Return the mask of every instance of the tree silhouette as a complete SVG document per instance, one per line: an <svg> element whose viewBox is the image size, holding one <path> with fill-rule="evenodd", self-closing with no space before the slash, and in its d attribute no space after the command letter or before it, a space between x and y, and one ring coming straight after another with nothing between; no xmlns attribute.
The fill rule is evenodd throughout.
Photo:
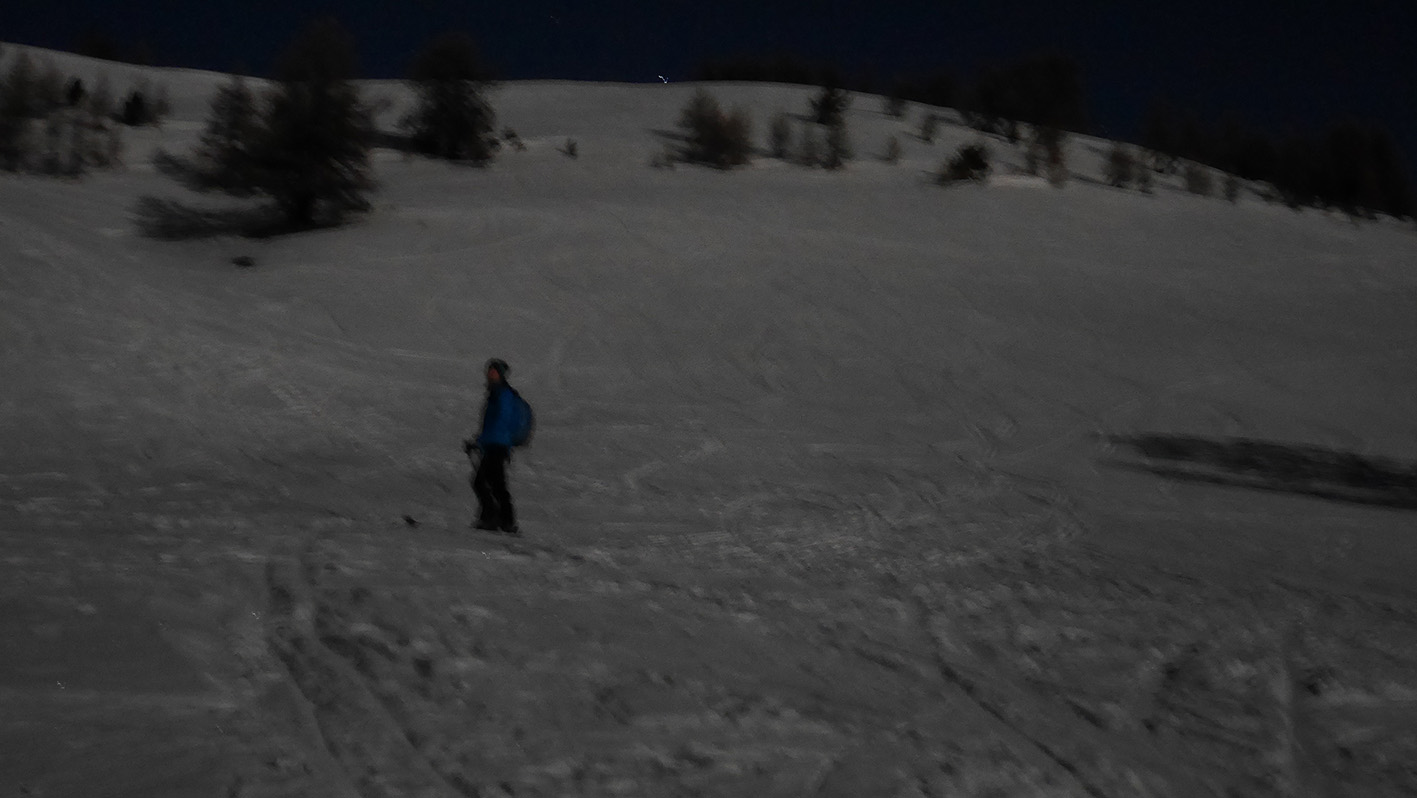
<svg viewBox="0 0 1417 798"><path fill-rule="evenodd" d="M745 110L737 109L730 114L724 112L714 97L704 89L698 89L681 113L679 127L685 131L685 144L680 153L682 159L690 162L701 163L724 169L747 163L751 152L751 122Z"/></svg>
<svg viewBox="0 0 1417 798"><path fill-rule="evenodd" d="M160 151L153 159L158 168L193 190L202 191L218 190L238 196L249 196L257 191L253 150L260 135L262 123L256 105L256 98L240 76L233 76L231 80L218 88L210 103L208 116L201 140L189 157L181 158Z"/></svg>
<svg viewBox="0 0 1417 798"><path fill-rule="evenodd" d="M310 227L322 207L336 219L346 211L368 209L364 193L373 187L367 167L372 123L351 80L356 64L352 39L336 21L324 20L312 24L290 47L279 61L276 72L277 82L266 98L266 112L251 149L254 188L277 202L289 226Z"/></svg>
<svg viewBox="0 0 1417 798"><path fill-rule="evenodd" d="M33 146L30 134L30 119L38 114L38 104L33 63L26 53L21 52L14 60L0 85L0 167L8 171L18 171L29 157Z"/></svg>
<svg viewBox="0 0 1417 798"><path fill-rule="evenodd" d="M991 171L988 148L981 144L962 145L951 158L941 169L937 175L937 183L946 184L964 181L984 182Z"/></svg>
<svg viewBox="0 0 1417 798"><path fill-rule="evenodd" d="M835 85L827 85L822 87L820 91L810 104L811 114L816 123L830 127L838 125L843 123L845 112L851 101L849 93Z"/></svg>
<svg viewBox="0 0 1417 798"><path fill-rule="evenodd" d="M464 33L452 32L433 40L416 56L409 70L409 79L417 95L416 107L402 120L401 125L410 132L415 150L435 157L484 163L492 158L498 143L494 135L495 113L484 95L491 82L491 72L484 64L472 38Z"/></svg>
<svg viewBox="0 0 1417 798"><path fill-rule="evenodd" d="M206 127L199 146L186 158L161 153L154 159L159 169L197 191L219 190L236 196L264 196L273 201L281 216L284 229L304 229L320 221L338 221L347 211L368 209L364 193L373 187L368 171L368 151L372 127L368 112L350 81L355 69L353 42L337 23L327 20L314 23L294 41L277 64L275 84L267 91L260 106L239 76L220 88L212 100ZM173 203L145 197L139 208L144 226L159 233L171 226L193 226L181 216L196 217L202 215Z"/></svg>

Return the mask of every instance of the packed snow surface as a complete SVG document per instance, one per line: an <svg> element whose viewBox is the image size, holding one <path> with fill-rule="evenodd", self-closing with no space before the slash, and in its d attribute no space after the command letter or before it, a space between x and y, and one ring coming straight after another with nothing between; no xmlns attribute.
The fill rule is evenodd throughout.
<svg viewBox="0 0 1417 798"><path fill-rule="evenodd" d="M947 121L934 144L913 135L925 108L892 120L875 97L856 95L847 117L857 159L835 174L759 157L745 170L653 169L694 86L506 83L491 97L500 119L528 144L479 170L376 151L374 210L345 227L263 240L227 236L170 243L138 236L131 211L143 194L232 207L239 201L189 196L150 167L152 149L192 146L219 75L118 66L42 53L68 74L167 84L176 112L163 127L128 134L125 168L72 181L0 176L0 795L9 796L1156 796L1396 796L1417 792L1417 238L1410 226L1266 204L1248 189L1237 203L1186 194L1164 176L1151 196L1101 185L1105 141L1070 139L1071 181L1062 189L1020 174L1020 148L987 136L996 174L985 186L936 187L926 173L978 134ZM460 440L477 425L483 362L494 355L512 363L512 382L538 409L535 443L515 456L510 478L525 532L520 540L477 532ZM708 88L752 113L759 141L776 112L804 113L810 88L722 83ZM365 84L390 129L409 97L400 84ZM905 152L899 165L879 160L894 135Z"/></svg>

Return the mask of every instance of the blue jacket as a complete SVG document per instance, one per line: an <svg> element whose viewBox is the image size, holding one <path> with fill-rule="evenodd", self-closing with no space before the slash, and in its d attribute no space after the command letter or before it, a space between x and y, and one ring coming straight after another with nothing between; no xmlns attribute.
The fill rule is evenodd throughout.
<svg viewBox="0 0 1417 798"><path fill-rule="evenodd" d="M490 389L484 406L481 431L476 440L476 444L484 449L490 446L511 447L516 433L515 407L513 390L503 381L494 388Z"/></svg>

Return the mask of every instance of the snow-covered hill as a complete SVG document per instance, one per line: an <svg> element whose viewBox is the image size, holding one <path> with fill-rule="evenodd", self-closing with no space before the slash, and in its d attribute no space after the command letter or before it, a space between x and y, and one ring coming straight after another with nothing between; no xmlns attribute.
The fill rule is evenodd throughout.
<svg viewBox="0 0 1417 798"><path fill-rule="evenodd" d="M190 147L221 75L112 65L52 52L65 75L167 85L176 111L164 127L131 135L124 169L73 182L0 175L0 795L1398 795L1417 788L1417 598L1411 470L1417 458L1417 237L1409 227L1193 196L1163 182L1152 197L1100 185L1104 142L1074 137L1066 188L1015 174L1022 152L989 138L998 171L989 185L939 189L926 174L977 133L947 122L933 145L912 136L923 109L895 121L874 97L856 96L847 117L858 159L836 174L759 158L745 170L651 169L694 86L509 82L492 97L502 125L529 144L475 170L378 151L375 211L345 228L261 241L229 237L170 244L138 237L130 215L140 195L182 195L145 162L155 147ZM512 465L524 540L476 534L459 442L477 421L482 362L495 355L512 362L512 381L537 406L537 439ZM709 87L724 104L750 110L759 142L776 112L805 112L810 88L727 84ZM398 83L368 83L389 125L409 98ZM904 146L900 165L877 160L892 135Z"/></svg>

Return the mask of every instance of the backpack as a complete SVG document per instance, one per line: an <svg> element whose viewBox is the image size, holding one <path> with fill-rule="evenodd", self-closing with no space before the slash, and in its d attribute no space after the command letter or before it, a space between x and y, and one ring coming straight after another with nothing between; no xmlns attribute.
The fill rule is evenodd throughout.
<svg viewBox="0 0 1417 798"><path fill-rule="evenodd" d="M534 413L529 403L516 390L512 389L513 404L512 411L512 446L516 447L525 446L530 442L534 428Z"/></svg>

